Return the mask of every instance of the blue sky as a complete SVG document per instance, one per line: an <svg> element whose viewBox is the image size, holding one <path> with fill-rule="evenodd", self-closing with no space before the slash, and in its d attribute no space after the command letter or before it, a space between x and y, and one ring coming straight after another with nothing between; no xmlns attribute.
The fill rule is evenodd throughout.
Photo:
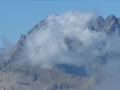
<svg viewBox="0 0 120 90"><path fill-rule="evenodd" d="M4 35L5 36L13 43L13 45L18 41L22 33L26 35L29 30L36 24L47 17L48 15L52 14L56 14L58 15L67 11L72 10L80 10L93 11L97 13L98 15L102 15L105 19L108 15L113 14L117 17L120 17L120 10L119 12L120 5L120 1L116 0L60 0L62 1L58 0L25 0L22 1L18 0L13 0L9 1L5 0L6 1L0 1L0 37ZM0 38L0 47L2 47L1 40Z"/></svg>

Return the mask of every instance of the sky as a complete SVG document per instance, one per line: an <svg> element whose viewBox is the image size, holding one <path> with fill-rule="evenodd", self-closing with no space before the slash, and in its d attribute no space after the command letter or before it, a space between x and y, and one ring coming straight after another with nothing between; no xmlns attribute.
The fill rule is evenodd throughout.
<svg viewBox="0 0 120 90"><path fill-rule="evenodd" d="M35 25L42 20L43 20L49 15L54 14L58 15L64 13L68 11L81 10L90 11L97 12L95 13L99 16L100 15L104 17L105 18L111 14L113 14L117 17L120 17L120 13L118 10L120 1L116 0L99 0L101 1L95 0L21 0L23 1L17 0L4 0L6 1L1 0L0 3L0 47L3 47L2 40L1 36L2 37L3 36L7 37L8 40L14 45L19 39L22 34L28 35L27 34L27 32L35 26L33 25Z"/></svg>

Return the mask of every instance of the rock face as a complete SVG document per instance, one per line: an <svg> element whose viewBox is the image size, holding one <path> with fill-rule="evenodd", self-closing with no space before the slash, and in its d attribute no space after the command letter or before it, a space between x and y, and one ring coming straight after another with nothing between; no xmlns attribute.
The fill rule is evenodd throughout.
<svg viewBox="0 0 120 90"><path fill-rule="evenodd" d="M118 20L114 15L110 15L110 17L109 15L105 21L104 25L104 29L107 34L111 35L115 33L119 35L120 27L118 21Z"/></svg>
<svg viewBox="0 0 120 90"><path fill-rule="evenodd" d="M93 22L93 26L95 30L100 30L104 29L104 23L105 21L102 16L100 16Z"/></svg>
<svg viewBox="0 0 120 90"><path fill-rule="evenodd" d="M26 36L25 35L21 35L21 38L20 39L14 47L11 52L6 55L0 57L1 58L0 63L0 69L1 69L7 66L12 63L16 62L17 61L21 58L22 54L21 52L22 52L25 40L26 40Z"/></svg>
<svg viewBox="0 0 120 90"><path fill-rule="evenodd" d="M29 31L28 30L28 35L36 31L43 26L47 25L46 24L45 20L42 21L37 24Z"/></svg>
<svg viewBox="0 0 120 90"><path fill-rule="evenodd" d="M14 63L15 60L18 60L21 56L22 53L21 53L23 49L24 44L26 39L26 36L25 35L21 35L21 38L20 39L15 46L12 53L11 54L11 61L12 59Z"/></svg>
<svg viewBox="0 0 120 90"><path fill-rule="evenodd" d="M93 25L94 28L93 29L97 31L100 30L104 30L108 35L112 35L115 34L120 35L120 19L117 19L117 16L116 18L113 14L109 16L104 20L102 16L100 16L94 20L92 25Z"/></svg>
<svg viewBox="0 0 120 90"><path fill-rule="evenodd" d="M0 88L3 87L6 89L7 88L9 89L6 90L12 90L14 89L10 89L13 87L17 89L14 90L22 90L22 89L27 90L86 90L95 83L95 79L90 77L83 77L76 75L62 73L58 72L45 69L39 68L35 68L20 66L9 66L5 68L0 72L0 75L4 76L4 78L0 78L1 82L0 80ZM4 82L8 82L7 83L3 85ZM6 87L5 85L8 84L8 86ZM11 82L15 84L10 84ZM7 75L3 75L5 74L7 73ZM37 87L35 88L32 87Z"/></svg>

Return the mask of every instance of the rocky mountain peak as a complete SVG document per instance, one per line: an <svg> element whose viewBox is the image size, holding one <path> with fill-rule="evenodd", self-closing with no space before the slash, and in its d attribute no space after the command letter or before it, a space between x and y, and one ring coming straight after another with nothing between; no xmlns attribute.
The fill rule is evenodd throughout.
<svg viewBox="0 0 120 90"><path fill-rule="evenodd" d="M18 41L22 41L27 37L23 34L22 34L20 40Z"/></svg>
<svg viewBox="0 0 120 90"><path fill-rule="evenodd" d="M112 14L108 16L107 19L116 19L115 15Z"/></svg>
<svg viewBox="0 0 120 90"><path fill-rule="evenodd" d="M93 22L93 26L95 30L99 30L103 29L105 20L104 19L102 16L100 16Z"/></svg>
<svg viewBox="0 0 120 90"><path fill-rule="evenodd" d="M28 31L28 35L29 35L34 32L38 30L42 27L46 25L46 21L44 20L42 20L42 21L35 25L32 29Z"/></svg>
<svg viewBox="0 0 120 90"><path fill-rule="evenodd" d="M104 25L104 29L107 34L110 35L115 34L113 33L118 33L119 29L119 25L117 17L116 18L113 14L109 16L108 16L105 21Z"/></svg>
<svg viewBox="0 0 120 90"><path fill-rule="evenodd" d="M102 16L98 16L97 20L101 20L104 21L104 18Z"/></svg>

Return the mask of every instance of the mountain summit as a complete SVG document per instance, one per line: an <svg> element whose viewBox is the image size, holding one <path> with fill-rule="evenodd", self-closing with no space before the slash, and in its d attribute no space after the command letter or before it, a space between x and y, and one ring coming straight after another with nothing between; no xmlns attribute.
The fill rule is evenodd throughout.
<svg viewBox="0 0 120 90"><path fill-rule="evenodd" d="M116 18L118 17L116 17L112 14L109 16L104 20L105 19L101 16L100 16L96 19L94 20L93 24L94 30L103 30L109 35L118 34L119 35L120 30L120 26L119 19Z"/></svg>

